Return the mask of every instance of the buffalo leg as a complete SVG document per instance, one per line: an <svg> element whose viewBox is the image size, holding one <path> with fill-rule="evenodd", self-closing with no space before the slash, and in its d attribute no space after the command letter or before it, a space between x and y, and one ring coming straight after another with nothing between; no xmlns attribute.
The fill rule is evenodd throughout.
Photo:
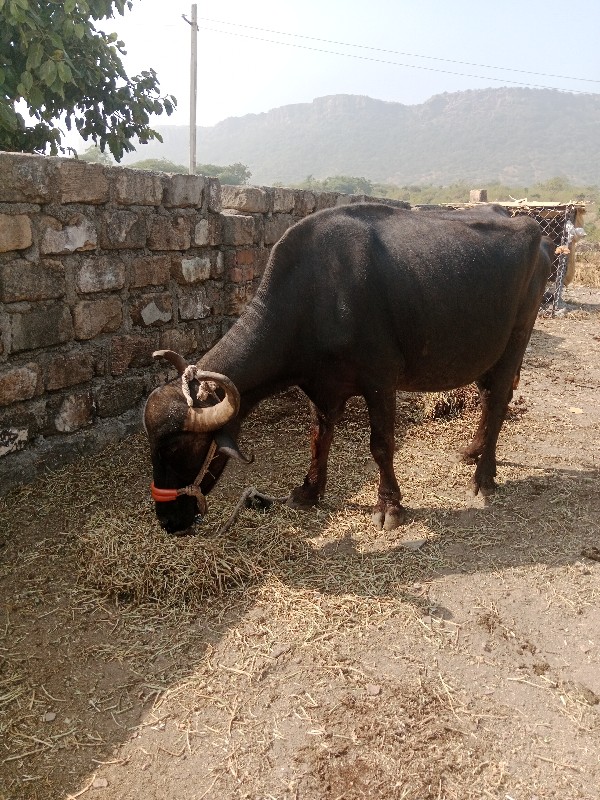
<svg viewBox="0 0 600 800"><path fill-rule="evenodd" d="M475 463L476 467L471 486L475 495L480 492L485 496L495 492L496 458L496 450L499 434L507 413L509 403L512 398L514 388L518 381L523 354L529 337L520 333L513 335L505 352L501 358L477 383L480 395L481 415L478 427L472 442L462 452L463 459L468 463Z"/></svg>
<svg viewBox="0 0 600 800"><path fill-rule="evenodd" d="M288 505L297 508L304 508L316 505L324 495L327 479L327 463L330 449L333 439L335 424L343 412L344 405L334 412L323 413L311 400L310 404L311 416L311 460L308 472L302 485L292 491L288 500Z"/></svg>
<svg viewBox="0 0 600 800"><path fill-rule="evenodd" d="M374 525L379 529L392 530L400 526L405 520L405 510L401 504L401 492L395 475L393 463L396 396L395 390L379 390L365 395L369 415L371 432L370 439L370 447L372 455L379 468L380 476L378 491L378 500L373 510L372 519Z"/></svg>

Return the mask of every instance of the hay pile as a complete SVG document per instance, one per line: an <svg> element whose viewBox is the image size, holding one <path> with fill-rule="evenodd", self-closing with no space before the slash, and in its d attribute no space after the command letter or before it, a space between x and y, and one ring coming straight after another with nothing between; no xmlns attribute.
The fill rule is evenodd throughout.
<svg viewBox="0 0 600 800"><path fill-rule="evenodd" d="M464 412L471 411L477 408L479 404L479 397L477 389L473 384L448 391L428 393L423 395L423 421L448 417L454 417L459 416Z"/></svg>
<svg viewBox="0 0 600 800"><path fill-rule="evenodd" d="M600 287L600 251L596 250L585 251L577 252L575 271L573 280L573 284L596 288Z"/></svg>
<svg viewBox="0 0 600 800"><path fill-rule="evenodd" d="M266 577L274 564L280 565L298 556L303 550L301 542L291 536L288 528L264 522L264 515L256 511L244 512L250 519L240 519L233 533L176 537L168 537L159 528L152 509L140 506L137 514L127 510L110 511L103 509L91 518L80 541L82 571L81 582L86 587L114 599L142 604L152 602L165 606L187 607L196 605L210 596L246 587Z"/></svg>

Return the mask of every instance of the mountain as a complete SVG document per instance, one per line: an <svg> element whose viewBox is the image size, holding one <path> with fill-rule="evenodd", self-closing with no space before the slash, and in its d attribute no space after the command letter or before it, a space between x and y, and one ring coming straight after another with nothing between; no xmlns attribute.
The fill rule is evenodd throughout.
<svg viewBox="0 0 600 800"><path fill-rule="evenodd" d="M198 162L224 165L241 161L251 169L253 185L287 184L300 182L310 175L319 179L334 175L361 176L378 183L444 185L462 180L475 185L495 180L523 187L560 175L577 184L600 185L600 94L570 94L551 89L499 88L439 94L422 104L411 106L354 95L336 95L317 98L311 103L288 105L262 113L229 118L212 127L197 128ZM142 158L165 158L180 164L187 164L188 129L184 126L158 126L165 144L149 144L128 157L129 164Z"/></svg>

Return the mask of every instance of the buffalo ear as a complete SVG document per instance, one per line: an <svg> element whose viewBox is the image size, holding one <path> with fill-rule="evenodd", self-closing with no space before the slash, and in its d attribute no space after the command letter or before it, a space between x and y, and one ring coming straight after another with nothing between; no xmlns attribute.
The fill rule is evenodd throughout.
<svg viewBox="0 0 600 800"><path fill-rule="evenodd" d="M233 437L222 428L214 433L214 440L216 443L218 448L218 452L241 461L246 464L251 464L254 460L253 452L249 457L245 456L241 453L237 444Z"/></svg>

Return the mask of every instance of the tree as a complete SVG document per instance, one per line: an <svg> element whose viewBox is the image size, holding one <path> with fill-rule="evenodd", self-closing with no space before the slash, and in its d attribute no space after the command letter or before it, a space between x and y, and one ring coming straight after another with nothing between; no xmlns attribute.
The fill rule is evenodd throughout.
<svg viewBox="0 0 600 800"><path fill-rule="evenodd" d="M65 132L56 126L61 120L69 131L74 126L84 140L91 139L103 152L108 149L117 161L134 149L131 139L137 137L142 144L162 137L149 126L150 114L172 113L177 100L170 95L161 98L155 70L149 69L132 78L128 77L121 60L125 46L115 33L107 34L95 28L94 22L110 19L132 7L133 0L0 0L0 149L12 151L45 152L48 148L52 155L66 151L61 141ZM31 120L27 121L16 107L26 105Z"/></svg>
<svg viewBox="0 0 600 800"><path fill-rule="evenodd" d="M91 145L82 153L78 155L79 160L85 161L89 163L98 163L104 166L114 166L114 162L110 155L106 153L103 153L97 145Z"/></svg>
<svg viewBox="0 0 600 800"><path fill-rule="evenodd" d="M129 168L152 171L183 174L188 172L188 169L184 166L173 162L164 158L148 158L128 164Z"/></svg>
<svg viewBox="0 0 600 800"><path fill-rule="evenodd" d="M346 194L370 194L373 187L371 182L363 177L358 177L341 175L337 175L326 178L323 182L325 191L334 191Z"/></svg>
<svg viewBox="0 0 600 800"><path fill-rule="evenodd" d="M249 169L243 163L237 162L233 164L225 166L221 166L210 164L205 164L197 165L196 170L197 174L218 178L222 184L231 185L246 185L250 179L251 173Z"/></svg>
<svg viewBox="0 0 600 800"><path fill-rule="evenodd" d="M330 176L322 180L315 179L313 175L308 175L302 183L298 184L298 188L308 189L315 191L323 191L338 192L346 194L363 194L370 195L373 191L373 183L367 179L360 177L348 176L340 175Z"/></svg>

